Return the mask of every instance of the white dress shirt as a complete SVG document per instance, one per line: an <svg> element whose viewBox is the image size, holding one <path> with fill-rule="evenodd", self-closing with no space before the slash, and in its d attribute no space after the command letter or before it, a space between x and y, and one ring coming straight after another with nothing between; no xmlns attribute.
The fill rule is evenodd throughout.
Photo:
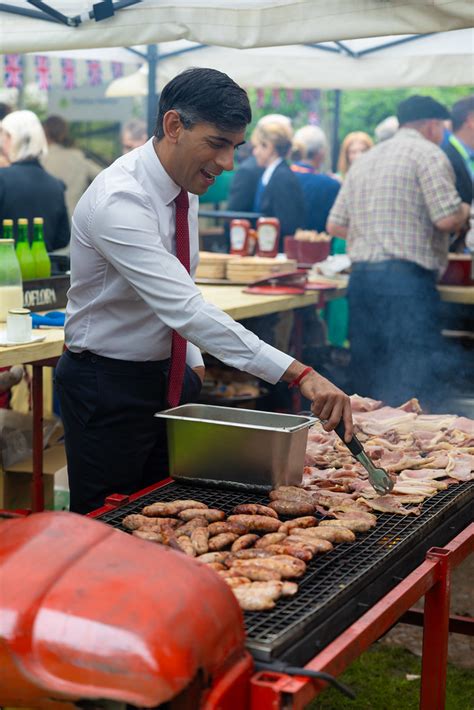
<svg viewBox="0 0 474 710"><path fill-rule="evenodd" d="M279 157L272 162L265 170L261 178L263 186L267 186L275 170L279 164L283 161L283 157Z"/></svg>
<svg viewBox="0 0 474 710"><path fill-rule="evenodd" d="M71 287L68 293L65 334L67 348L76 352L87 350L106 357L131 361L154 361L169 358L171 348L171 330L175 330L188 340L187 363L192 367L203 364L200 350L205 350L226 363L272 383L277 382L294 359L265 343L218 308L206 302L192 279L198 263L198 197L189 193L189 217L191 277L175 256L175 199L181 189L167 173L158 158L151 138L146 144L121 157L99 175L81 198L73 215L71 242Z"/></svg>

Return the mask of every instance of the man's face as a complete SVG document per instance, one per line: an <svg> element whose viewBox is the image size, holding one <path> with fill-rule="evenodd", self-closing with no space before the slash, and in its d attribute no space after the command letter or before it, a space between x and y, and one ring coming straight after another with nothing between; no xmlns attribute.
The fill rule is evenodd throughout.
<svg viewBox="0 0 474 710"><path fill-rule="evenodd" d="M437 145L439 145L442 143L444 135L444 121L436 119L432 119L429 123L430 123L430 130L431 134L430 136L430 140Z"/></svg>
<svg viewBox="0 0 474 710"><path fill-rule="evenodd" d="M193 194L202 195L215 182L215 178L224 171L233 170L235 149L244 142L245 129L234 132L224 131L210 123L199 123L186 130L182 124L173 144L168 166L171 177L179 185Z"/></svg>
<svg viewBox="0 0 474 710"><path fill-rule="evenodd" d="M277 156L273 144L269 141L265 140L261 140L256 142L253 148L253 153L255 158L258 165L265 168L269 166L274 161Z"/></svg>

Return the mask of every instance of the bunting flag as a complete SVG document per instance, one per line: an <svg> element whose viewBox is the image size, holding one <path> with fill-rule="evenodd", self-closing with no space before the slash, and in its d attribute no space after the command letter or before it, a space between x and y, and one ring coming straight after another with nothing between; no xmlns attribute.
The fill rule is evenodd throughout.
<svg viewBox="0 0 474 710"><path fill-rule="evenodd" d="M89 84L91 86L96 86L102 84L102 69L101 62L96 60L88 60L87 65Z"/></svg>
<svg viewBox="0 0 474 710"><path fill-rule="evenodd" d="M5 87L10 88L21 88L23 81L23 76L22 57L18 54L8 54L4 56L4 71Z"/></svg>
<svg viewBox="0 0 474 710"><path fill-rule="evenodd" d="M294 102L295 98L295 93L293 89L286 89L286 97L287 103L291 104Z"/></svg>
<svg viewBox="0 0 474 710"><path fill-rule="evenodd" d="M122 62L115 61L111 61L111 70L113 78L116 79L122 77L124 73L123 64Z"/></svg>
<svg viewBox="0 0 474 710"><path fill-rule="evenodd" d="M265 96L264 89L258 87L256 91L257 95L257 107L259 108L263 108L265 104Z"/></svg>
<svg viewBox="0 0 474 710"><path fill-rule="evenodd" d="M272 106L276 108L278 108L279 107L281 102L280 91L280 90L275 88L273 89L272 90Z"/></svg>
<svg viewBox="0 0 474 710"><path fill-rule="evenodd" d="M320 124L320 117L317 111L309 111L308 116L308 124L310 125L314 125L319 126Z"/></svg>
<svg viewBox="0 0 474 710"><path fill-rule="evenodd" d="M75 61L71 59L64 58L61 59L62 77L63 89L70 90L76 88L76 70Z"/></svg>
<svg viewBox="0 0 474 710"><path fill-rule="evenodd" d="M48 56L35 55L36 81L40 89L47 90L51 88L51 77L50 60Z"/></svg>

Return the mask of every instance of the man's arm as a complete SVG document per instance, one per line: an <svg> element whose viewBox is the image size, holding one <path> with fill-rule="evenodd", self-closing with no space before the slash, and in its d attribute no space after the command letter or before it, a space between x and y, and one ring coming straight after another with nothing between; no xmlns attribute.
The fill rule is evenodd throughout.
<svg viewBox="0 0 474 710"><path fill-rule="evenodd" d="M470 210L471 208L469 204L462 202L454 213L442 218L434 223L437 229L443 232L458 232L461 228L465 226L469 219L470 215Z"/></svg>
<svg viewBox="0 0 474 710"><path fill-rule="evenodd" d="M350 218L350 214L347 199L350 180L350 176L349 175L339 192L329 214L326 226L326 232L331 235L342 238L347 238Z"/></svg>
<svg viewBox="0 0 474 710"><path fill-rule="evenodd" d="M302 395L311 401L311 410L319 419L324 421L324 430L329 431L334 429L343 418L345 429L345 441L349 443L353 434L353 426L350 397L315 371L311 370L299 383L299 388ZM305 370L305 365L295 360L282 376L282 380L289 383L293 382Z"/></svg>
<svg viewBox="0 0 474 710"><path fill-rule="evenodd" d="M326 231L329 235L346 239L348 232L348 228L345 226L337 224L329 220L326 225Z"/></svg>

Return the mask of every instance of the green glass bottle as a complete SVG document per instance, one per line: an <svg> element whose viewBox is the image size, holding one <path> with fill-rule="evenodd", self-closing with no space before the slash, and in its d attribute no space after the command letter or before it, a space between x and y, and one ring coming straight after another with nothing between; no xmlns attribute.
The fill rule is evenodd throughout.
<svg viewBox="0 0 474 710"><path fill-rule="evenodd" d="M33 258L35 270L35 278L49 278L51 275L51 264L44 240L43 223L43 218L35 217L33 221L33 240L31 248L31 253Z"/></svg>
<svg viewBox="0 0 474 710"><path fill-rule="evenodd" d="M11 219L3 219L2 227L3 225L2 235L3 239L12 239L14 238L13 229L13 220Z"/></svg>
<svg viewBox="0 0 474 710"><path fill-rule="evenodd" d="M23 281L30 280L35 278L35 264L30 247L28 233L28 220L24 218L20 218L18 221L18 233L16 245L16 253L21 270Z"/></svg>
<svg viewBox="0 0 474 710"><path fill-rule="evenodd" d="M0 239L0 321L6 321L9 310L15 308L21 308L23 304L23 296L21 272L17 257L15 253L14 239Z"/></svg>

